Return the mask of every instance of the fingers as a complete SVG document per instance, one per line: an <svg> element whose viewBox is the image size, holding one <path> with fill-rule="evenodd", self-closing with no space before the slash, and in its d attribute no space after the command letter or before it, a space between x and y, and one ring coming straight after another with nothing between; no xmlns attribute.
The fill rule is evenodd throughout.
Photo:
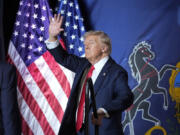
<svg viewBox="0 0 180 135"><path fill-rule="evenodd" d="M94 125L97 125L97 119L94 118L94 115L92 115L91 120Z"/></svg>
<svg viewBox="0 0 180 135"><path fill-rule="evenodd" d="M57 22L60 22L61 15L59 13L57 16Z"/></svg>
<svg viewBox="0 0 180 135"><path fill-rule="evenodd" d="M96 125L101 126L102 124L102 118L104 117L98 116L98 118L95 118L92 112L91 121L94 125Z"/></svg>
<svg viewBox="0 0 180 135"><path fill-rule="evenodd" d="M59 29L60 32L65 30L62 28Z"/></svg>
<svg viewBox="0 0 180 135"><path fill-rule="evenodd" d="M52 20L52 17L51 16L49 18L51 24Z"/></svg>
<svg viewBox="0 0 180 135"><path fill-rule="evenodd" d="M61 27L63 20L63 16L60 16L59 22ZM59 13L59 15L60 15L60 14Z"/></svg>
<svg viewBox="0 0 180 135"><path fill-rule="evenodd" d="M59 15L61 14L56 15L58 14L54 14L54 18L50 20L53 21L51 20L55 19L53 20L61 25L63 21L63 16Z"/></svg>
<svg viewBox="0 0 180 135"><path fill-rule="evenodd" d="M57 14L55 14L54 17L54 21L57 21Z"/></svg>

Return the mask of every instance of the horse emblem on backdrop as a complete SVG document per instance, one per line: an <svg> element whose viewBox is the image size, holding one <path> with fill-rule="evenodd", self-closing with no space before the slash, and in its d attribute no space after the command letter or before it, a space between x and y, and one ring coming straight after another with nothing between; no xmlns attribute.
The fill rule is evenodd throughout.
<svg viewBox="0 0 180 135"><path fill-rule="evenodd" d="M132 53L130 54L128 63L130 67L133 78L138 82L138 85L134 87L132 91L134 95L134 100L133 104L125 113L124 122L123 120L123 125L124 131L127 126L129 126L130 132L131 135L134 135L133 121L135 118L138 111L142 111L142 119L151 122L155 124L153 125L160 125L160 120L152 114L151 115L149 111L151 107L151 102L147 99L151 98L152 94L159 94L155 96L163 96L164 101L163 102L163 109L166 110L168 109L168 91L163 87L159 86L159 82L162 80L164 73L168 70L176 70L176 67L172 65L166 64L158 71L157 68L150 63L155 57L154 53L151 49L151 45L144 41L139 43L134 47L134 48Z"/></svg>

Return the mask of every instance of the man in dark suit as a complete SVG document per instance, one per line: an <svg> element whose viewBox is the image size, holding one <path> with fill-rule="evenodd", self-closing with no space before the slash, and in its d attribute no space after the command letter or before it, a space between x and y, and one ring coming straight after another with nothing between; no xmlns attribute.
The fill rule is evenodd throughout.
<svg viewBox="0 0 180 135"><path fill-rule="evenodd" d="M17 98L17 93L16 86L17 88L16 79L16 72L15 68L11 65L4 62L0 62L0 135L20 135L21 133L21 129L20 118L18 109Z"/></svg>
<svg viewBox="0 0 180 135"><path fill-rule="evenodd" d="M55 15L54 19L50 19L49 34L49 38L46 42L47 47L51 53L55 58L57 62L76 73L71 92L62 122L60 128L59 135L74 135L83 133L83 126L79 129L77 129L77 123L78 107L80 102L82 90L83 84L82 82L84 74L89 67L93 65L95 69L92 72L92 76L91 76L93 83L95 92L95 96L97 108L98 119L95 119L92 113L92 107L89 114L92 120L89 124L89 134L92 135L94 134L94 125L99 125L99 135L123 135L122 127L121 122L121 116L122 112L130 106L133 102L133 95L128 85L128 80L126 71L119 65L110 57L111 49L111 43L109 37L104 32L98 31L93 31L85 33L85 42L84 40L85 48L85 58L81 58L73 55L68 54L58 43L57 39L57 35L63 30L61 27L62 21L62 17Z"/></svg>

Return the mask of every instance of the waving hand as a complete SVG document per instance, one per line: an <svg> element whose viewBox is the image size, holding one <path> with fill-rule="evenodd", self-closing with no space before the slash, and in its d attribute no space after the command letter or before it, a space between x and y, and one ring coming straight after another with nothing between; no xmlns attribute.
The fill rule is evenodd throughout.
<svg viewBox="0 0 180 135"><path fill-rule="evenodd" d="M57 40L57 35L60 34L61 30L62 31L64 30L61 28L63 20L63 18L59 13L58 15L56 14L55 13L54 18L50 17L49 32L49 41L53 41Z"/></svg>

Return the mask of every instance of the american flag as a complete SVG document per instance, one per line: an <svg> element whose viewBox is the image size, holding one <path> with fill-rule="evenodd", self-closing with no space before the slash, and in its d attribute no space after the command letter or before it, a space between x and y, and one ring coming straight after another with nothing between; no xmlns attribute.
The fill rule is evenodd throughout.
<svg viewBox="0 0 180 135"><path fill-rule="evenodd" d="M15 65L17 69L18 83L17 89L18 97L18 102L21 116L22 120L22 134L27 135L35 134L36 135L54 135L58 134L62 119L66 106L75 74L57 63L51 55L46 49L45 41L48 37L49 16L51 16L50 9L47 0L21 0L17 14L14 30L12 37L10 41L8 53L9 57L9 61ZM82 55L84 52L82 34L83 36L84 29L80 15L78 4L76 0L66 1L68 0L60 1L62 7L61 12L64 12L65 20L71 20L69 21L65 21L63 39L67 46L67 50L77 55Z"/></svg>
<svg viewBox="0 0 180 135"><path fill-rule="evenodd" d="M84 46L83 42L84 40L83 36L85 33L85 29L83 23L83 19L80 12L78 2L77 0L60 0L59 5L60 6L56 8L63 18L64 22L62 27L64 28L64 32L61 36L67 48L66 48L69 53L74 54L78 56L83 56L84 54Z"/></svg>

